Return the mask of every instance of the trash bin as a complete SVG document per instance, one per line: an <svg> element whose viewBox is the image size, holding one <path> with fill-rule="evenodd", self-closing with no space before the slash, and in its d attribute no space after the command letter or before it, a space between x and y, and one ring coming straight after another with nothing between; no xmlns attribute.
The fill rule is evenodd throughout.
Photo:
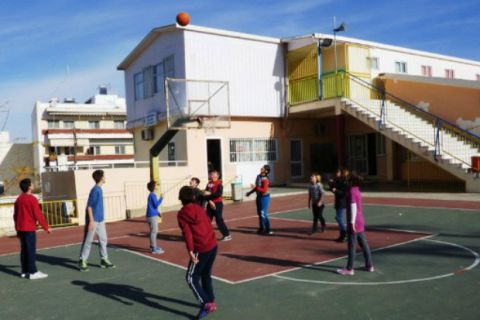
<svg viewBox="0 0 480 320"><path fill-rule="evenodd" d="M232 194L232 200L236 202L241 201L243 201L243 193L242 182L240 181L236 181L238 182L234 182L231 184Z"/></svg>

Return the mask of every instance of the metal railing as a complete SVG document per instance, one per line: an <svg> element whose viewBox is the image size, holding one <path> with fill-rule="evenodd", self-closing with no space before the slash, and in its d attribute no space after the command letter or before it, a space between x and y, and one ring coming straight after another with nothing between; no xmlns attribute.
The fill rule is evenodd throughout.
<svg viewBox="0 0 480 320"><path fill-rule="evenodd" d="M149 168L149 161L137 161L135 162L121 163L91 163L87 164L67 165L63 165L44 167L47 172L69 171L78 170L106 169L125 168ZM177 160L175 161L159 161L159 167L180 167L189 165L187 160Z"/></svg>
<svg viewBox="0 0 480 320"><path fill-rule="evenodd" d="M436 160L438 156L445 155L456 160L469 169L472 167L471 156L480 154L480 137L449 122L396 96L391 94L367 81L347 72L342 72L337 74L338 79L337 84L341 87L336 89L337 92L341 92L343 97L347 97L354 102L379 118L379 131L387 124L391 124L419 140L430 146L434 149L434 157ZM414 116L424 125L420 125L405 120L407 113Z"/></svg>

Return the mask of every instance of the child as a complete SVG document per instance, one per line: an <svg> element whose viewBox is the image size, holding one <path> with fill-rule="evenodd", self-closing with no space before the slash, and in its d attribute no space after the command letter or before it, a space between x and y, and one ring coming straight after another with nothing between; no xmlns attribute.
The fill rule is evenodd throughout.
<svg viewBox="0 0 480 320"><path fill-rule="evenodd" d="M164 253L164 250L157 246L158 219L161 215L158 209L160 205L163 201L163 197L161 194L159 199L155 192L158 186L158 183L154 181L150 181L147 185L147 188L150 192L147 203L147 210L146 214L150 229L150 245L151 253L156 254L160 254Z"/></svg>
<svg viewBox="0 0 480 320"><path fill-rule="evenodd" d="M320 219L321 227L321 232L325 232L326 225L325 220L323 216L323 212L325 207L325 203L323 199L325 191L324 190L321 183L321 177L318 173L313 173L310 177L311 186L309 188L309 193L308 208L312 207L313 219L313 224L311 233L312 235L316 233L318 229L318 222Z"/></svg>
<svg viewBox="0 0 480 320"><path fill-rule="evenodd" d="M20 256L21 262L21 277L33 280L42 279L48 277L48 275L37 270L36 263L36 223L38 222L45 231L50 234L51 232L41 210L40 205L36 197L32 195L33 185L31 180L27 178L20 181L19 186L23 193L16 199L14 206L14 217L15 227L21 246L21 252Z"/></svg>
<svg viewBox="0 0 480 320"><path fill-rule="evenodd" d="M96 185L91 190L88 199L86 213L85 229L84 238L81 249L79 264L80 271L88 271L88 267L87 260L89 256L91 247L95 234L97 235L100 245L101 268L116 268L109 260L107 250L107 235L104 217L103 194L102 187L105 182L105 178L103 170L95 170L92 175Z"/></svg>
<svg viewBox="0 0 480 320"><path fill-rule="evenodd" d="M249 196L255 192L257 196L256 201L257 214L259 218L259 228L256 233L260 234L273 235L268 214L268 210L270 201L269 186L269 182L268 175L271 169L269 165L265 165L261 167L260 172L256 179L255 185L251 185L251 190L245 195Z"/></svg>
<svg viewBox="0 0 480 320"><path fill-rule="evenodd" d="M348 222L348 260L346 268L337 270L338 273L344 275L354 275L353 264L354 266L355 250L356 241L358 241L363 253L365 261L365 269L369 272L374 272L374 268L372 263L371 254L365 234L364 220L362 212L362 200L361 193L359 188L361 177L356 174L352 174L350 181L350 185L348 195L347 220Z"/></svg>
<svg viewBox="0 0 480 320"><path fill-rule="evenodd" d="M193 190L194 191L195 203L202 207L204 207L204 203L203 194L201 190L199 189L200 181L197 177L192 177L190 181L190 186Z"/></svg>
<svg viewBox="0 0 480 320"><path fill-rule="evenodd" d="M196 319L201 319L205 317L210 313L216 311L216 306L211 274L217 251L217 243L212 225L203 208L195 204L194 192L190 186L185 186L180 189L179 198L183 206L177 215L178 224L181 229L186 245L190 260L187 271L186 279L189 286L200 303L201 307Z"/></svg>
<svg viewBox="0 0 480 320"><path fill-rule="evenodd" d="M229 230L223 219L223 187L222 182L219 178L219 173L214 169L211 173L211 181L207 184L206 191L203 197L203 199L208 201L207 209L207 213L211 221L215 216L215 220L218 227L223 236L221 241L228 241L232 240Z"/></svg>
<svg viewBox="0 0 480 320"><path fill-rule="evenodd" d="M342 242L346 241L346 226L344 221L344 217L346 210L347 205L346 204L347 182L348 176L348 169L344 168L337 170L335 179L331 184L331 190L334 194L335 198L335 204L336 216L335 218L338 224L339 228L339 237L334 241L338 242Z"/></svg>

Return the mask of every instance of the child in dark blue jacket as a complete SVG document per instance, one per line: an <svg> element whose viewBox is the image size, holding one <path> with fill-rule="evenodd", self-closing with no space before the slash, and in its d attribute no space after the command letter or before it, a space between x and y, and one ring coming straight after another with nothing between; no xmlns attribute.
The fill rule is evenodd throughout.
<svg viewBox="0 0 480 320"><path fill-rule="evenodd" d="M146 215L147 219L150 229L150 249L153 254L160 254L164 253L164 250L157 246L158 220L161 215L158 209L163 200L162 194L158 199L156 192L158 183L154 181L150 181L147 185L147 188L150 192L147 203L147 208Z"/></svg>

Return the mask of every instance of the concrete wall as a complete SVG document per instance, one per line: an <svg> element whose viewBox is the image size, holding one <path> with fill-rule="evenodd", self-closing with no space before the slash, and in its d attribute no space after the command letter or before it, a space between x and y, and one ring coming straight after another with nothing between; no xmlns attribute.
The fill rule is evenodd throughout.
<svg viewBox="0 0 480 320"><path fill-rule="evenodd" d="M5 191L5 195L15 195L20 193L20 190L16 178L29 178L33 179L33 151L32 144L4 144L0 148L0 181L3 181L7 185L5 182L9 182L11 187Z"/></svg>

